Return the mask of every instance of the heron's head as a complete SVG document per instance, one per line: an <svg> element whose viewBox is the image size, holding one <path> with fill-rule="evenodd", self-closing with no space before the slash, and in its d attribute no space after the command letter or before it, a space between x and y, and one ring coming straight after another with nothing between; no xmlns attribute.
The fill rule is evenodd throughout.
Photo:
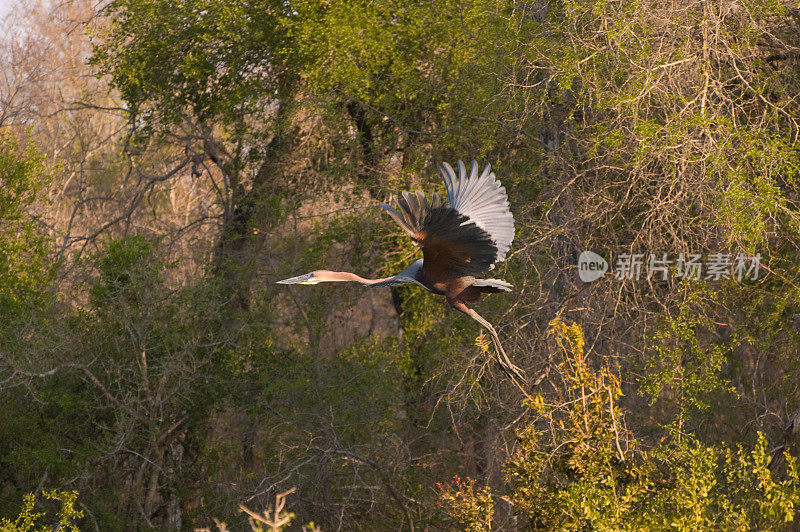
<svg viewBox="0 0 800 532"><path fill-rule="evenodd" d="M308 273L298 276L278 281L277 280L277 284L292 284L313 285L317 284L321 282L325 279L320 276L321 271L313 271Z"/></svg>

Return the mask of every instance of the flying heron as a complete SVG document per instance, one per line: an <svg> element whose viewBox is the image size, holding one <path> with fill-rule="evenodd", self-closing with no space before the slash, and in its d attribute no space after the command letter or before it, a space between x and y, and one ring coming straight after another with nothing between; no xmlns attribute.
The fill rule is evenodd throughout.
<svg viewBox="0 0 800 532"><path fill-rule="evenodd" d="M469 175L463 162L458 160L459 177L446 161L440 168L447 195L447 203L443 204L439 195L433 192L429 201L422 191L403 192L402 197L389 200L397 205L397 210L387 203L381 205L422 251L424 257L416 261L404 271L391 277L368 280L352 273L320 270L276 282L280 284L296 284L311 285L323 282L351 282L370 287L416 284L435 294L445 296L447 303L455 309L471 317L488 330L498 351L498 362L509 378L520 386L516 379L525 382L522 372L507 358L495 328L467 304L477 303L483 293L495 293L511 290L512 285L503 280L480 277L504 259L514 238L514 220L509 208L506 190L496 178L488 164L480 175L477 162L473 159Z"/></svg>

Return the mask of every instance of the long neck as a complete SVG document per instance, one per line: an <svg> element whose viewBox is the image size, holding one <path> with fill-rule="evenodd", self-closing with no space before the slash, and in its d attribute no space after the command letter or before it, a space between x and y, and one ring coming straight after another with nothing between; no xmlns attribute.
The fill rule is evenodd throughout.
<svg viewBox="0 0 800 532"><path fill-rule="evenodd" d="M318 279L323 282L354 282L364 286L389 286L401 284L406 284L413 281L405 279L399 275L384 278L372 279L366 279L349 272L338 272L325 270L317 272Z"/></svg>

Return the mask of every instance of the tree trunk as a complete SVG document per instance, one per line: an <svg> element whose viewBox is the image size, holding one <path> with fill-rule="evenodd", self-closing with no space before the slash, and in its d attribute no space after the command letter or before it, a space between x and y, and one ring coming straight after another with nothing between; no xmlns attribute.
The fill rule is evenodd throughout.
<svg viewBox="0 0 800 532"><path fill-rule="evenodd" d="M220 296L226 308L235 314L250 309L250 285L257 270L253 265L264 238L259 234L261 226L274 217L269 200L273 193L280 188L283 178L283 170L281 164L281 156L289 144L288 135L279 131L268 145L266 155L254 178L252 186L247 192L239 183L233 188L231 202L228 209L222 233L214 250L213 261L214 272L221 284Z"/></svg>

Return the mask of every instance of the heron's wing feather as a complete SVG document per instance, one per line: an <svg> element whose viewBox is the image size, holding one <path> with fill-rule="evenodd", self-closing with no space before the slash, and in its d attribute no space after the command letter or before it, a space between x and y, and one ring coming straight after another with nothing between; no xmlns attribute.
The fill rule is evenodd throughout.
<svg viewBox="0 0 800 532"><path fill-rule="evenodd" d="M411 236L415 232L413 228L409 226L405 219L403 215L390 205L385 203L380 205L380 207L388 212L389 214L402 229Z"/></svg>
<svg viewBox="0 0 800 532"><path fill-rule="evenodd" d="M393 196L389 201L397 204L397 210L387 203L381 204L380 207L388 212L391 216L405 232L411 236L420 230L431 207L423 193L420 190L415 195L405 191L399 198ZM436 193L432 198L433 204L438 205L442 202Z"/></svg>
<svg viewBox="0 0 800 532"><path fill-rule="evenodd" d="M397 209L387 204L380 205L415 242L423 250L424 264L427 271L437 270L453 277L468 275L477 276L488 270L496 259L497 248L489 234L466 217L449 206L442 206L440 197L436 194L432 195L430 201L420 192L415 194L405 193L398 198L392 198L397 205Z"/></svg>
<svg viewBox="0 0 800 532"><path fill-rule="evenodd" d="M439 270L452 277L481 275L491 267L497 254L497 249L489 234L467 218L450 207L445 206L432 209L420 231L412 235L423 250L424 266L427 271Z"/></svg>
<svg viewBox="0 0 800 532"><path fill-rule="evenodd" d="M488 233L496 247L497 253L493 263L503 261L514 238L514 220L509 208L506 190L496 178L489 164L479 175L477 162L473 160L468 174L463 161L458 161L459 177L448 163L443 163L440 172L443 178L450 206L473 223Z"/></svg>

